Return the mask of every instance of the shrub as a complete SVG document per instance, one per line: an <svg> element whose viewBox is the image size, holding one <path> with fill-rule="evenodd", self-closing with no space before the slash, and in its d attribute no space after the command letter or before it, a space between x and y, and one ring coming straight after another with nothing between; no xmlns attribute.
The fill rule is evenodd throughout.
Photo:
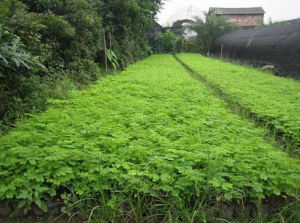
<svg viewBox="0 0 300 223"><path fill-rule="evenodd" d="M154 51L157 53L172 53L179 52L182 50L183 44L183 37L179 37L175 36L175 34L169 31L160 34L155 37L154 46Z"/></svg>
<svg viewBox="0 0 300 223"><path fill-rule="evenodd" d="M183 50L182 50L183 52L198 53L202 52L202 51L196 39L197 38L192 38L190 39L185 39L183 45Z"/></svg>
<svg viewBox="0 0 300 223"><path fill-rule="evenodd" d="M67 66L68 74L69 78L74 81L76 85L80 88L83 86L95 81L98 79L100 74L103 73L102 71L96 63L91 60L82 59L78 59L78 60L71 63Z"/></svg>
<svg viewBox="0 0 300 223"><path fill-rule="evenodd" d="M0 120L4 123L8 123L18 117L18 114L25 113L38 106L44 106L46 102L45 97L45 93L41 85L39 77L34 74L45 67L39 63L38 58L25 51L24 46L20 41L20 38L11 32L11 31L0 26L0 102Z"/></svg>

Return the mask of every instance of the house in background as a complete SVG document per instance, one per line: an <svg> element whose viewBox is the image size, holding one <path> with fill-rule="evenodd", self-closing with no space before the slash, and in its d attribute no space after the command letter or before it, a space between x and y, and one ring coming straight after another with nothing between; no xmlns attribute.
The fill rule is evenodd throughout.
<svg viewBox="0 0 300 223"><path fill-rule="evenodd" d="M263 8L262 7L246 8L221 8L211 7L208 11L217 15L217 16L221 16L225 17L228 21L238 25L242 27L249 28L255 27L260 25L263 24L264 20L264 16L265 12Z"/></svg>

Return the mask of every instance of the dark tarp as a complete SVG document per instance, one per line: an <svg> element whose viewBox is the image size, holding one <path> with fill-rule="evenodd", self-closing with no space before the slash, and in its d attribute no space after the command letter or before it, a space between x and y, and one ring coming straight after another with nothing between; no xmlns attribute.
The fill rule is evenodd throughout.
<svg viewBox="0 0 300 223"><path fill-rule="evenodd" d="M214 56L221 56L243 61L258 65L274 65L276 73L279 75L292 77L296 79L300 79L300 20L293 20L282 23L282 24L269 27L261 27L249 29L243 29L224 34L218 37L214 42L211 49L211 54Z"/></svg>

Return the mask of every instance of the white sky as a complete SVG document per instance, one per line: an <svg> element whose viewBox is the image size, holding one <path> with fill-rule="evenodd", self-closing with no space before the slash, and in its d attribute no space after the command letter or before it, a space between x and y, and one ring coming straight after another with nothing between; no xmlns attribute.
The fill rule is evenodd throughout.
<svg viewBox="0 0 300 223"><path fill-rule="evenodd" d="M196 15L202 11L208 11L209 7L247 7L257 7L262 6L266 12L265 17L265 22L268 22L270 17L274 21L279 21L300 18L300 0L165 0L165 3L158 16L158 22L162 25L169 25L177 17L182 18L186 16L188 10L191 5L193 9L192 12L193 16Z"/></svg>

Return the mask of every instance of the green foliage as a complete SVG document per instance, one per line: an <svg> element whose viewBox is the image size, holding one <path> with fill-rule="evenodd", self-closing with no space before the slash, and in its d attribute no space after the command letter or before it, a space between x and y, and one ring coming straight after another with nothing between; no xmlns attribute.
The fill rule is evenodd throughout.
<svg viewBox="0 0 300 223"><path fill-rule="evenodd" d="M68 213L81 205L81 210L88 212L88 217L114 222L127 218L136 222L146 222L145 216L155 222L170 222L174 212L178 212L178 222L203 222L203 203L218 205L238 200L241 204L245 202L260 202L261 199L277 195L296 197L300 186L300 163L272 145L264 139L264 128L256 128L254 124L231 113L221 99L216 98L211 90L191 77L183 67L170 55L154 55L126 69L121 75L109 76L96 85L87 90L75 92L69 100L52 100L53 105L45 112L25 120L19 121L16 129L0 139L0 200L17 200L22 205L36 204L45 209L44 202L60 195L63 188L70 188L62 197L66 205L64 211Z"/></svg>
<svg viewBox="0 0 300 223"><path fill-rule="evenodd" d="M155 37L154 46L154 52L157 53L170 53L181 52L183 45L183 41L184 43L183 37L178 37L173 33L170 31L166 31L168 32L162 33L160 34Z"/></svg>
<svg viewBox="0 0 300 223"><path fill-rule="evenodd" d="M68 65L67 69L68 77L80 88L88 84L96 81L100 76L103 72L95 62L91 60L79 60L73 62Z"/></svg>
<svg viewBox="0 0 300 223"><path fill-rule="evenodd" d="M258 69L245 67L214 59L207 58L197 54L179 54L178 57L192 69L205 78L210 83L223 92L233 103L237 103L245 109L251 114L262 120L273 129L280 139L292 152L299 153L300 141L300 83L292 79L277 77L271 73Z"/></svg>
<svg viewBox="0 0 300 223"><path fill-rule="evenodd" d="M149 28L154 21L154 17L162 3L158 0L137 1L133 0L104 1L100 0L23 0L1 0L0 5L0 23L12 33L17 36L18 42L22 43L22 49L29 54L18 51L19 56L15 55L13 63L8 63L7 58L2 59L6 64L0 68L2 72L7 73L6 69L13 69L15 79L7 83L1 83L0 92L5 88L5 96L1 95L1 111L0 120L4 121L4 117L9 111L11 118L4 123L8 124L24 112L36 111L44 109L46 102L46 96L62 96L62 86L56 85L63 79L66 83L73 82L70 86L82 87L96 80L100 75L101 70L99 67L104 66L105 59L103 37L103 30L107 30L106 44L111 51L108 51L109 60L114 68L119 67L123 68L136 60L146 57L151 53L147 40L147 33ZM18 65L24 62L22 66L26 68L27 64L33 57L26 61L30 54L38 57L39 63L43 64L47 69L19 72L33 79L30 90L24 90L28 84L16 72L20 69ZM39 95L41 104L39 105L34 102L27 101L31 94ZM15 96L15 84L19 85L18 89L23 89L22 96ZM33 91L44 88L43 93ZM55 85L57 89L51 89ZM8 105L13 102L14 106ZM50 79L55 84L51 84Z"/></svg>
<svg viewBox="0 0 300 223"><path fill-rule="evenodd" d="M12 32L0 26L0 120L4 123L8 123L15 119L15 113L21 113L28 112L32 108L39 104L42 106L45 102L44 91L39 83L39 79L34 74L43 68L45 70L44 66L39 63L38 58L34 57L24 49L24 45L20 43L20 38L12 33Z"/></svg>
<svg viewBox="0 0 300 223"><path fill-rule="evenodd" d="M206 13L204 14L205 18L204 19L199 17L195 19L197 20L191 25L191 30L194 30L197 34L196 40L203 53L205 53L205 54L209 51L214 39L218 36L222 34L230 31L236 28L236 25L227 21L225 18L218 16L212 13Z"/></svg>
<svg viewBox="0 0 300 223"><path fill-rule="evenodd" d="M113 1L107 0L103 0L103 6L98 8L102 16L104 26L107 34L109 34L106 39L111 38L112 45L111 49L116 55L122 68L135 61L149 55L147 35L150 28L154 22L154 18L159 9L162 1L160 0L146 0L142 1L124 0L117 0Z"/></svg>
<svg viewBox="0 0 300 223"><path fill-rule="evenodd" d="M108 49L107 52L107 57L110 62L114 68L115 69L117 69L118 65L119 67L118 60L118 59L115 53L110 49Z"/></svg>
<svg viewBox="0 0 300 223"><path fill-rule="evenodd" d="M16 73L20 74L19 71L23 68L33 71L39 69L43 67L38 61L35 57L28 53L24 50L24 46L20 42L20 38L9 31L4 29L0 25L0 78L3 77L9 78L7 77Z"/></svg>
<svg viewBox="0 0 300 223"><path fill-rule="evenodd" d="M29 7L29 11L39 13L34 13L34 17L38 20L37 22L45 27L40 33L43 41L52 46L53 56L51 61L61 61L65 64L76 61L80 58L81 59L96 60L96 58L103 48L102 43L102 25L101 18L95 11L91 2L84 0L74 1L76 0L58 1L24 1Z"/></svg>
<svg viewBox="0 0 300 223"><path fill-rule="evenodd" d="M183 47L183 48L182 52L197 53L203 52L202 51L202 50L199 44L198 45L198 41L194 38L190 38L192 39L184 40Z"/></svg>

